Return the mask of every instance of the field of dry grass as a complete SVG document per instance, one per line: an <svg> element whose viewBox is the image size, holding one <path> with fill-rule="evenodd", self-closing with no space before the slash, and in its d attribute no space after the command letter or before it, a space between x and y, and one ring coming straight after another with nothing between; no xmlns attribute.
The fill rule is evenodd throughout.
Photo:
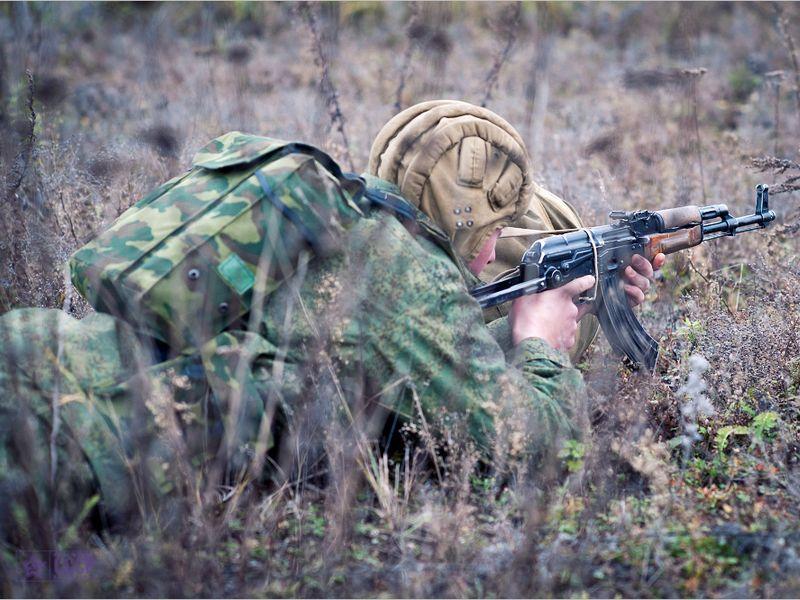
<svg viewBox="0 0 800 600"><path fill-rule="evenodd" d="M750 3L465 3L233 4L7 4L0 6L0 156L4 189L0 203L0 313L18 306L61 307L79 316L90 310L72 291L62 268L66 257L152 187L187 168L194 152L210 139L231 129L314 142L357 171L365 167L372 137L399 108L441 96L483 103L514 124L528 143L538 181L573 204L592 225L604 223L608 210L725 203L737 214L752 210L755 183L771 184L778 221L767 231L716 242L671 260L640 312L645 327L662 342L662 356L654 378L631 372L600 338L581 365L589 385L594 434L590 442L561 452L571 474L560 486L545 490L501 480L456 453L445 453L435 474L418 453L390 465L377 451L355 477L357 503L341 507L332 488L302 481L276 489L239 490L235 501L202 508L178 532L149 527L133 536L87 534L81 543L94 557L88 577L33 585L13 579L3 591L13 595L506 596L796 596L800 591L800 426L800 270L797 265L800 220L793 178L800 175L800 75L796 47L800 42L800 7L792 4ZM13 552L5 547L2 562L11 570Z"/></svg>

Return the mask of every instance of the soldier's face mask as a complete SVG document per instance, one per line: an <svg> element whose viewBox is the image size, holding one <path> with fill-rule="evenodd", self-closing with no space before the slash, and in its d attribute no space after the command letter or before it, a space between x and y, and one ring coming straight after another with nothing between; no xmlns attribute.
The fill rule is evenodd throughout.
<svg viewBox="0 0 800 600"><path fill-rule="evenodd" d="M490 111L467 103L451 101L433 101L412 107L396 116L381 130L372 147L369 169L371 173L398 185L405 198L417 206L437 223L450 237L457 252L468 262L473 260L496 229L504 227L526 209L532 187L528 157L520 136L508 123Z"/></svg>

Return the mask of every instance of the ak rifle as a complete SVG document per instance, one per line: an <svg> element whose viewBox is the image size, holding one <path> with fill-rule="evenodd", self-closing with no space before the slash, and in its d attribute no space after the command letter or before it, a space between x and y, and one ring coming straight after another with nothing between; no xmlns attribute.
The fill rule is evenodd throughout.
<svg viewBox="0 0 800 600"><path fill-rule="evenodd" d="M596 281L594 299L596 303L595 312L614 351L625 355L634 363L654 371L660 346L642 327L630 307L619 276L636 253L652 260L659 253L670 254L715 239L764 228L777 217L769 207L769 191L767 185L757 185L754 213L739 217L731 216L725 204L677 207L656 211L612 211L609 215L613 222L606 225L583 229L538 240L525 252L518 267L511 273L493 282L477 286L470 291L484 309L507 302L522 296L556 288L585 275L595 275Z"/></svg>

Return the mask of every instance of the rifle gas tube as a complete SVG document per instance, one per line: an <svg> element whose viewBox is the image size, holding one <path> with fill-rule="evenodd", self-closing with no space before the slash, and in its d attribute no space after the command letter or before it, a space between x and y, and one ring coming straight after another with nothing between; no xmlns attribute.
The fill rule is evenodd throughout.
<svg viewBox="0 0 800 600"><path fill-rule="evenodd" d="M630 262L634 254L644 255L649 261L659 253L670 254L716 238L764 228L775 219L775 213L769 209L769 194L767 185L757 185L754 214L732 218L725 204L679 207L656 211L612 211L609 215L614 222L536 241L525 253L518 267L510 274L496 281L475 287L470 292L483 308L494 306L525 295L556 288L584 275L594 275L597 279L596 314L613 350L626 355L633 362L654 371L658 355L658 343L641 326L630 307L618 276Z"/></svg>

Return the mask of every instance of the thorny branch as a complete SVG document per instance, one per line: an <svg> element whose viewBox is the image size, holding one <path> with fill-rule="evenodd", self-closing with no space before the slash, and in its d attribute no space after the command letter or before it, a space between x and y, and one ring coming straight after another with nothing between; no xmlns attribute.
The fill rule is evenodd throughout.
<svg viewBox="0 0 800 600"><path fill-rule="evenodd" d="M36 114L33 107L34 95L34 80L33 75L30 70L26 70L26 74L28 81L28 93L27 102L29 127L21 148L16 157L11 177L11 184L7 187L6 194L6 202L11 202L17 191L21 185L27 172L35 142L35 134Z"/></svg>
<svg viewBox="0 0 800 600"><path fill-rule="evenodd" d="M350 147L345 128L345 119L339 101L339 95L330 75L329 62L325 54L314 13L309 3L303 2L298 9L304 17L312 37L312 47L315 63L321 70L319 89L325 100L328 110L332 125L338 130L342 138L344 155L350 170L354 170L354 166L350 152Z"/></svg>
<svg viewBox="0 0 800 600"><path fill-rule="evenodd" d="M504 33L506 37L506 43L502 50L496 57L494 63L487 76L484 97L481 103L481 107L486 107L491 99L492 92L498 82L500 71L510 55L517 38L518 31L521 18L521 11L522 3L518 2L509 6L506 11L501 20L501 33Z"/></svg>

